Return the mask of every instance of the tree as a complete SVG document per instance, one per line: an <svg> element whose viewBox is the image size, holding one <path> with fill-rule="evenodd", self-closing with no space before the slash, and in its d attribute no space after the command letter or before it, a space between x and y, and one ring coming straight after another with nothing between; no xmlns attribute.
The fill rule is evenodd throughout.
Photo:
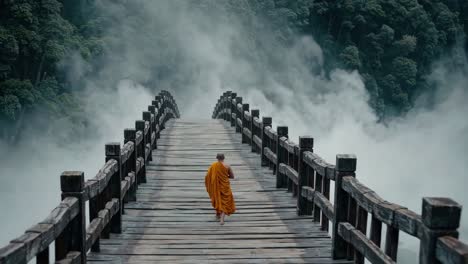
<svg viewBox="0 0 468 264"><path fill-rule="evenodd" d="M403 83L408 88L416 86L417 66L416 62L408 58L404 57L398 57L393 60L392 65L393 72L394 76L400 80L400 83Z"/></svg>
<svg viewBox="0 0 468 264"><path fill-rule="evenodd" d="M0 120L13 121L17 120L17 115L19 112L21 108L21 106L17 97L13 95L3 95L5 96L0 96Z"/></svg>
<svg viewBox="0 0 468 264"><path fill-rule="evenodd" d="M377 36L377 38L381 45L387 45L391 43L394 39L395 33L394 29L384 24L381 28L379 33Z"/></svg>
<svg viewBox="0 0 468 264"><path fill-rule="evenodd" d="M94 30L92 25L88 27L90 33L84 38L76 28L67 20L62 17L62 4L57 0L23 0L21 1L0 1L0 120L2 128L2 136L10 140L14 140L22 130L25 117L38 111L48 109L51 119L61 116L66 116L70 114L60 101L75 95L64 93L68 90L64 72L66 61L63 59L78 51L85 59L91 59L91 54L102 54L102 48L103 44L97 36L101 33L100 29ZM59 63L64 64L59 67Z"/></svg>
<svg viewBox="0 0 468 264"><path fill-rule="evenodd" d="M378 81L384 92L385 98L389 103L390 109L395 112L395 107L398 113L405 112L410 108L409 97L407 92L403 91L396 77L390 74L388 74Z"/></svg>
<svg viewBox="0 0 468 264"><path fill-rule="evenodd" d="M0 26L0 62L4 62L9 63L13 62L17 59L19 52L19 48L18 43L14 35L10 34L11 33L4 28L5 27Z"/></svg>
<svg viewBox="0 0 468 264"><path fill-rule="evenodd" d="M355 46L347 46L342 52L339 57L343 62L346 68L349 69L358 69L362 66L361 62L358 48Z"/></svg>
<svg viewBox="0 0 468 264"><path fill-rule="evenodd" d="M407 35L403 35L401 39L393 43L393 46L396 50L396 54L400 54L404 56L407 56L415 51L417 44L417 39L415 36Z"/></svg>

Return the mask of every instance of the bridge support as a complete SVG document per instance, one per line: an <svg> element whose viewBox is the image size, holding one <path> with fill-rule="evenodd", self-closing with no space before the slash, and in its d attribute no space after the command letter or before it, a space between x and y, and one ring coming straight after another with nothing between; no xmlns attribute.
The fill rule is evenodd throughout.
<svg viewBox="0 0 468 264"><path fill-rule="evenodd" d="M142 157L142 160L144 168L142 168L140 173L138 174L137 179L138 184L142 183L146 183L146 167L145 154L146 156L145 150L146 152L147 139L144 135L145 125L145 121L143 120L136 120L135 123L136 130L141 132L142 136L141 144L139 148L138 149L142 152L138 154L138 157Z"/></svg>
<svg viewBox="0 0 468 264"><path fill-rule="evenodd" d="M152 139L152 130L153 132L152 125L151 116L151 112L147 111L144 111L142 115L144 121L148 122L149 124L149 130L147 135L146 140L145 146L149 146L149 154L148 161L152 161L152 149L153 149L151 141Z"/></svg>
<svg viewBox="0 0 468 264"><path fill-rule="evenodd" d="M457 230L460 224L461 212L461 205L449 198L424 197L422 203L422 233L419 256L420 263L437 263L439 262L436 257L436 245L439 237L446 236L457 238L459 234Z"/></svg>
<svg viewBox="0 0 468 264"><path fill-rule="evenodd" d="M245 135L243 129L248 126L246 126L248 122L247 121L245 116L247 111L248 113L249 111L249 104L243 104L242 107L242 112L240 118L242 122L242 126L240 127L241 139L241 143L247 143L247 136Z"/></svg>
<svg viewBox="0 0 468 264"><path fill-rule="evenodd" d="M235 127L237 133L238 133L242 132L240 131L241 129L237 121L237 119L242 119L241 113L241 109L240 111L238 105L241 104L242 106L242 101L243 101L242 97L236 97L236 101L235 108L236 117L234 121Z"/></svg>
<svg viewBox="0 0 468 264"><path fill-rule="evenodd" d="M285 187L286 184L287 186L287 180L284 175L280 172L279 167L280 164L283 163L287 164L288 162L288 158L285 154L280 143L280 138L284 137L288 138L288 127L286 126L277 126L277 133L278 139L276 145L276 149L273 150L276 152L277 157L276 170L274 171L276 175L276 188L281 188Z"/></svg>
<svg viewBox="0 0 468 264"><path fill-rule="evenodd" d="M252 152L256 152L256 149L257 147L254 141L254 136L256 135L260 137L262 136L260 135L258 135L256 126L254 124L254 120L255 118L259 118L260 112L258 109L254 109L252 110L251 111L251 120L250 125L251 137L250 141L251 149Z"/></svg>
<svg viewBox="0 0 468 264"><path fill-rule="evenodd" d="M269 163L267 158L264 152L266 146L267 148L267 143L268 137L265 132L265 128L267 127L271 127L272 125L272 118L270 117L262 117L262 125L261 129L262 131L262 135L261 139L262 139L261 158L261 166L269 166Z"/></svg>
<svg viewBox="0 0 468 264"><path fill-rule="evenodd" d="M155 136L154 143L153 141L152 148L153 150L157 149L158 130L158 125L157 127L158 119L156 119L156 107L153 105L149 105L148 108L148 110L151 114L151 121L152 119L151 127L153 132Z"/></svg>
<svg viewBox="0 0 468 264"><path fill-rule="evenodd" d="M297 215L303 215L307 214L307 199L301 195L303 186L312 186L309 180L309 176L307 172L307 168L304 163L303 153L306 151L314 152L313 151L314 140L313 137L307 136L299 137L299 150L298 171L297 202Z"/></svg>
<svg viewBox="0 0 468 264"><path fill-rule="evenodd" d="M136 178L136 165L137 159L136 152L135 147L136 149L136 130L134 129L125 129L124 132L124 143L131 142L133 142L134 146L134 150L126 162L126 172L124 176L126 176L130 173L134 174L135 179L133 184L130 182L131 185L127 194L127 201L135 201L138 199L136 198L137 186L138 186Z"/></svg>
<svg viewBox="0 0 468 264"><path fill-rule="evenodd" d="M231 127L234 127L236 122L235 118L233 116L234 113L236 113L236 108L237 100L236 102L237 94L238 93L231 93L231 100L227 103L229 103L230 114L229 118Z"/></svg>
<svg viewBox="0 0 468 264"><path fill-rule="evenodd" d="M333 259L343 259L347 257L348 251L348 245L344 239L338 234L338 227L339 223L343 222L347 222L348 218L348 204L349 198L347 193L342 187L342 178L345 176L355 176L356 164L357 160L355 155L349 154L340 154L336 156L335 179L335 189L334 212L333 226L332 241L332 255ZM314 207L314 211L316 210Z"/></svg>
<svg viewBox="0 0 468 264"><path fill-rule="evenodd" d="M73 197L78 198L78 206L79 210L78 214L70 223L68 227L60 235L57 239L55 245L55 256L56 260L60 260L66 258L68 253L71 251L75 251L81 253L81 263L86 264L86 222L85 224L86 218L84 190L84 173L77 171L68 171L61 173L60 182L62 193L62 200L68 197Z"/></svg>
<svg viewBox="0 0 468 264"><path fill-rule="evenodd" d="M121 148L120 143L109 143L105 145L106 162L112 159L117 161L118 165L118 171L114 173L111 177L109 184L110 184L111 193L111 197L117 199L119 202L119 207L118 211L112 218L110 224L110 231L113 233L122 233L122 218L121 216L123 212L123 203L121 195L122 166L121 159Z"/></svg>

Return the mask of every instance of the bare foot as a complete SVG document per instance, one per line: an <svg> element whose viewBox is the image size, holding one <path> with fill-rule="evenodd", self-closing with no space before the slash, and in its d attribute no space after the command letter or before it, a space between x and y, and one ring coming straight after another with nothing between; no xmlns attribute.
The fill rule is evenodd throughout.
<svg viewBox="0 0 468 264"><path fill-rule="evenodd" d="M224 220L225 214L223 213L221 213L220 218L220 225L224 225Z"/></svg>

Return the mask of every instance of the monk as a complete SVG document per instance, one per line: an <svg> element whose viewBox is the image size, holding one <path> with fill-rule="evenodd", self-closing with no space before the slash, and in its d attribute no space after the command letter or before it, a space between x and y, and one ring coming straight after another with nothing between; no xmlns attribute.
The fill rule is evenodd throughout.
<svg viewBox="0 0 468 264"><path fill-rule="evenodd" d="M234 174L230 166L224 163L225 155L219 152L216 157L218 162L214 162L209 168L205 178L205 183L206 189L209 195L213 207L216 211L216 219L219 220L221 225L224 225L224 219L225 215L230 215L234 213L236 209L234 200L230 185L230 179L234 179Z"/></svg>

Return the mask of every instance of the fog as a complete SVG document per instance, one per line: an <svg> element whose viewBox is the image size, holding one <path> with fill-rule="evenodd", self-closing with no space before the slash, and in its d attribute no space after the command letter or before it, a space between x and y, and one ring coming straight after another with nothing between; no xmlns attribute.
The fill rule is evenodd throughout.
<svg viewBox="0 0 468 264"><path fill-rule="evenodd" d="M104 146L106 142L123 142L123 128L134 127L136 119L140 119L145 106L151 102L152 96L145 88L130 81L123 80L109 92L109 88L103 86L99 91L93 84L89 84L90 89L83 93L86 115L91 117L92 129L80 138L74 137L75 124L65 121L56 123L47 131L38 131L31 127L26 131L22 140L18 145L9 146L2 142L0 153L0 211L4 212L1 217L0 234L0 244L4 244L23 233L25 229L44 219L52 209L60 203L60 175L63 171L70 170L85 171L85 178L92 178L105 163Z"/></svg>
<svg viewBox="0 0 468 264"><path fill-rule="evenodd" d="M435 63L429 79L437 86L436 105L427 108L422 95L408 115L383 124L378 122L375 114L368 104L369 97L359 73L335 69L327 76L322 68L324 60L321 48L311 37L295 36L280 27L268 26L268 17L260 18L255 12L261 10L263 1L255 6L250 6L248 1L207 0L193 1L140 1L130 4L133 8L124 8L113 2L102 1L102 14L116 24L106 30L113 43L108 47L109 57L102 62L102 70L87 82L83 100L95 131L78 140L67 137L74 124L64 124L48 133L38 133L32 128L27 137L13 149L2 147L0 159L0 210L10 212L1 218L0 243L4 243L38 220L42 219L59 201L59 175L64 170L82 170L91 178L103 164L105 142L122 140L123 128L132 126L151 99L155 89L167 89L173 93L184 118L210 118L215 103L224 90L236 91L253 109L258 108L262 116L273 116L273 125L289 125L290 138L296 141L299 135L312 135L315 140L315 151L332 164L337 153L355 153L358 158L357 178L387 200L404 205L420 214L423 196L447 196L464 205L468 204L468 197L466 193L468 164L468 118L466 64L457 71L447 70L445 60ZM403 262L413 262L418 248L414 241L403 236L401 243ZM461 237L468 242L468 217L465 210L462 216ZM84 64L76 59L75 71L69 73L72 79L79 79Z"/></svg>

